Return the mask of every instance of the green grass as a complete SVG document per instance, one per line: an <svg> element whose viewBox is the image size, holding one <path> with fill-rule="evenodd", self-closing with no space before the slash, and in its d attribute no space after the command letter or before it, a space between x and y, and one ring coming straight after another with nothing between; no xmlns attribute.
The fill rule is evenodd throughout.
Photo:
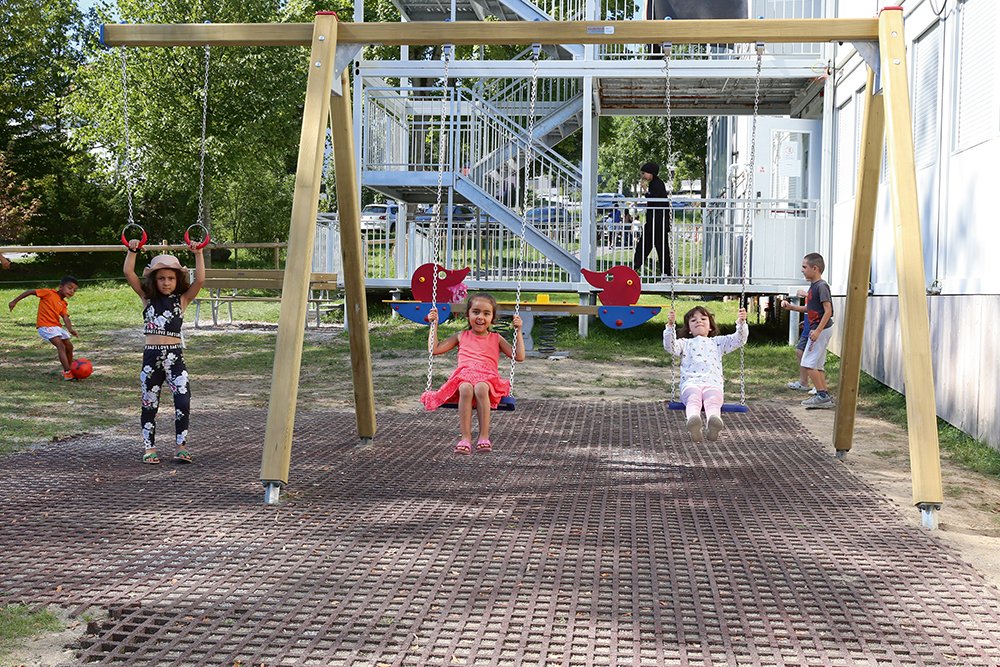
<svg viewBox="0 0 1000 667"><path fill-rule="evenodd" d="M5 656L15 647L17 640L32 637L45 632L56 632L63 629L63 624L55 615L46 610L38 610L34 611L30 608L22 605L8 605L0 608L0 657Z"/></svg>
<svg viewBox="0 0 1000 667"><path fill-rule="evenodd" d="M35 330L36 299L30 297L20 302L14 312L0 317L0 376L4 389L0 394L0 454L138 419L137 375L142 341L139 299L120 280L85 284L69 302L70 315L81 337L74 341L77 355L89 358L95 365L95 374L85 382L62 382L54 347L39 339ZM558 318L556 325L556 346L578 358L633 367L637 370L631 380L613 380L605 389L610 396L618 386L649 387L650 395L669 396L677 370L662 349L662 332L667 315L666 309L644 325L623 331L613 331L596 322L585 339L579 338L576 318ZM188 364L198 375L218 377L230 390L262 408L267 406L267 388L274 356L275 334L231 332L201 337L186 353ZM787 330L783 324L758 323L752 318L751 344L745 348L745 389L748 402L786 398L785 383L798 375L794 349L786 344ZM401 318L393 319L384 294L372 293L369 298L370 344L373 357L385 360L423 358L428 331ZM299 399L307 402L328 392L329 377L350 377L347 335L322 342L305 341ZM1000 477L1000 453L939 419L941 449L957 464L994 477ZM858 406L860 413L906 427L905 397L862 373ZM426 381L425 365L420 361L407 366L399 377L376 386L376 400L421 392ZM705 305L713 312L724 333L734 330L737 300L707 302L680 298L673 304L679 317L694 305ZM233 305L236 319L276 324L280 304L246 302ZM729 401L739 400L740 354L735 352L724 359ZM839 358L830 355L826 371L834 393L839 375ZM441 326L442 337L464 328L464 321L455 318ZM669 306L669 297L647 294L639 303ZM551 294L552 302L578 303L575 295ZM0 290L0 300L5 303L20 293L21 289ZM494 292L499 301L514 301L514 292ZM535 301L535 293L523 293L522 301ZM208 307L202 306L202 322L208 322ZM550 391L552 397L564 398L561 391ZM222 322L228 321L228 309L222 310ZM188 309L188 327L195 313Z"/></svg>
<svg viewBox="0 0 1000 667"><path fill-rule="evenodd" d="M938 434L941 450L954 462L964 467L986 475L1000 478L1000 452L978 441L950 424L938 418ZM863 373L859 385L859 410L866 414L902 427L906 427L906 411L905 396L880 383L869 375Z"/></svg>

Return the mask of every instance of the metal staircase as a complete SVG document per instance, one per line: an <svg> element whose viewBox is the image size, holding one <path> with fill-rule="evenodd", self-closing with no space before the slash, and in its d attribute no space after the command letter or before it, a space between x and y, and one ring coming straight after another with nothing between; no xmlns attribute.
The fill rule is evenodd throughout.
<svg viewBox="0 0 1000 667"><path fill-rule="evenodd" d="M470 88L445 89L420 89L367 85L364 90L363 184L401 202L426 203L436 201L439 163L437 135L441 127L441 94L449 95L445 125L450 141L440 182L452 194L444 199L477 207L486 221L498 223L516 237L524 224L528 244L573 280L579 280L579 219L581 207L582 172L550 148L580 125L583 105L581 92L564 85L544 85L535 114L546 114L534 122L533 143L526 128L528 103L523 83L493 81ZM529 160L528 146L534 146ZM570 93L570 99L558 99Z"/></svg>
<svg viewBox="0 0 1000 667"><path fill-rule="evenodd" d="M368 284L401 287L414 267L429 257L428 212L417 207L436 202L439 181L447 208L444 258L471 267L488 288L507 289L514 272L515 248L522 228L529 243L528 282L540 289L580 289L580 265L593 268L631 261L646 202L636 197L620 203L621 222L599 207L596 169L597 117L616 114L657 115L663 112L665 70L670 72L672 103L675 113L715 116L740 116L752 110L755 90L752 44L681 45L666 70L653 44L583 47L573 45L548 51L535 69L527 60L528 49L506 61L480 60L483 55L451 62L447 71L440 61L413 59L404 51L398 61L362 61L360 94L356 98L362 185L405 204L406 225L396 225L396 234L369 237ZM674 202L673 252L688 290L731 291L739 287L741 249L746 244L741 227L732 223L749 207L756 218L777 210L794 209L801 227L815 227L818 208L812 200L789 206L785 199L738 198ZM442 20L476 21L631 20L641 19L641 8L631 0L588 1L561 0L400 0L394 4L405 21ZM759 110L762 116L794 116L807 107L824 85L826 68L822 45L767 44ZM822 15L819 0L752 0L752 16L795 18ZM584 164L570 164L551 148L583 128ZM528 118L532 71L539 72L534 118ZM650 272L641 272L645 290L660 291L666 287ZM755 285L783 285L784 276L754 275ZM444 115L448 152L443 159L436 153ZM732 150L719 152L717 168L725 169ZM451 220L459 203L475 207L474 215L463 209ZM757 247L769 244L759 234ZM443 113L441 95L449 96Z"/></svg>

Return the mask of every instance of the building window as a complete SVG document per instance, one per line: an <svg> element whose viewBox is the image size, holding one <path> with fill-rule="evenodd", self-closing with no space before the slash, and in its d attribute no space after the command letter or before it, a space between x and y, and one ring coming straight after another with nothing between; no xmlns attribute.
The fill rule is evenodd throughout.
<svg viewBox="0 0 1000 667"><path fill-rule="evenodd" d="M936 24L914 42L913 47L914 56L913 111L913 131L915 164L918 169L932 165L938 160L938 88L941 44L939 24Z"/></svg>
<svg viewBox="0 0 1000 667"><path fill-rule="evenodd" d="M835 155L836 167L836 192L835 201L842 201L853 196L855 177L855 166L856 162L855 151L856 141L855 137L856 125L855 101L851 98L836 110L836 151Z"/></svg>
<svg viewBox="0 0 1000 667"><path fill-rule="evenodd" d="M959 151L972 147L996 136L1000 122L1000 113L998 113L996 84L997 76L996 43L998 5L996 0L968 0L960 5L960 25L958 77L957 114L955 134L955 149Z"/></svg>

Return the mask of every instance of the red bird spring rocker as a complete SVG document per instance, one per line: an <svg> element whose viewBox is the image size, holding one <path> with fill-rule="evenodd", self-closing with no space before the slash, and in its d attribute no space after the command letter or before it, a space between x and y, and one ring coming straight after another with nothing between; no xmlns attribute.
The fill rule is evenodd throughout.
<svg viewBox="0 0 1000 667"><path fill-rule="evenodd" d="M454 270L450 270L438 264L426 263L416 269L411 278L411 289L414 301L391 304L393 310L414 323L428 325L427 315L434 306L438 309L438 322L444 322L451 317L451 304L463 301L467 295L467 288L463 281L472 270L468 267ZM437 273L437 300L433 295L435 272Z"/></svg>
<svg viewBox="0 0 1000 667"><path fill-rule="evenodd" d="M602 304L598 309L598 316L605 325L613 329L627 329L643 324L659 313L662 308L635 305L641 294L641 280L638 274L633 268L623 265L616 265L602 272L597 272L581 268L582 273L589 284L600 289L598 300Z"/></svg>

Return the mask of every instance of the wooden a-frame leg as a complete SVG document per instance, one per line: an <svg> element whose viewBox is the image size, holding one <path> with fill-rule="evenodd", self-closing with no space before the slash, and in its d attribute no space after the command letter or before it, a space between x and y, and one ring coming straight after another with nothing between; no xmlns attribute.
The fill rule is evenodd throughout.
<svg viewBox="0 0 1000 667"><path fill-rule="evenodd" d="M356 417L359 437L365 440L374 437L376 430L373 383L364 270L364 259L360 225L360 204L358 198L357 173L354 148L352 110L349 78L346 69L342 75L340 95L333 95L331 99L331 122L339 217L345 286L345 317L349 337Z"/></svg>
<svg viewBox="0 0 1000 667"><path fill-rule="evenodd" d="M265 496L266 502L277 502L277 488L287 483L294 425L306 311L325 143L337 39L337 21L334 14L317 14L314 24L290 227L268 413L261 471L261 479L267 490Z"/></svg>
<svg viewBox="0 0 1000 667"><path fill-rule="evenodd" d="M913 502L925 511L925 525L937 523L933 516L943 499L938 436L920 219L917 193L903 26L903 11L898 8L882 10L879 20L879 37L881 56L881 78L883 83L888 151L888 172L895 241L901 335L913 495Z"/></svg>
<svg viewBox="0 0 1000 667"><path fill-rule="evenodd" d="M882 96L875 96L875 74L869 69L866 89L859 169L846 304L844 315L840 320L844 330L838 391L838 401L834 425L834 444L837 455L840 459L851 449L856 415L868 292L884 133L884 108Z"/></svg>

